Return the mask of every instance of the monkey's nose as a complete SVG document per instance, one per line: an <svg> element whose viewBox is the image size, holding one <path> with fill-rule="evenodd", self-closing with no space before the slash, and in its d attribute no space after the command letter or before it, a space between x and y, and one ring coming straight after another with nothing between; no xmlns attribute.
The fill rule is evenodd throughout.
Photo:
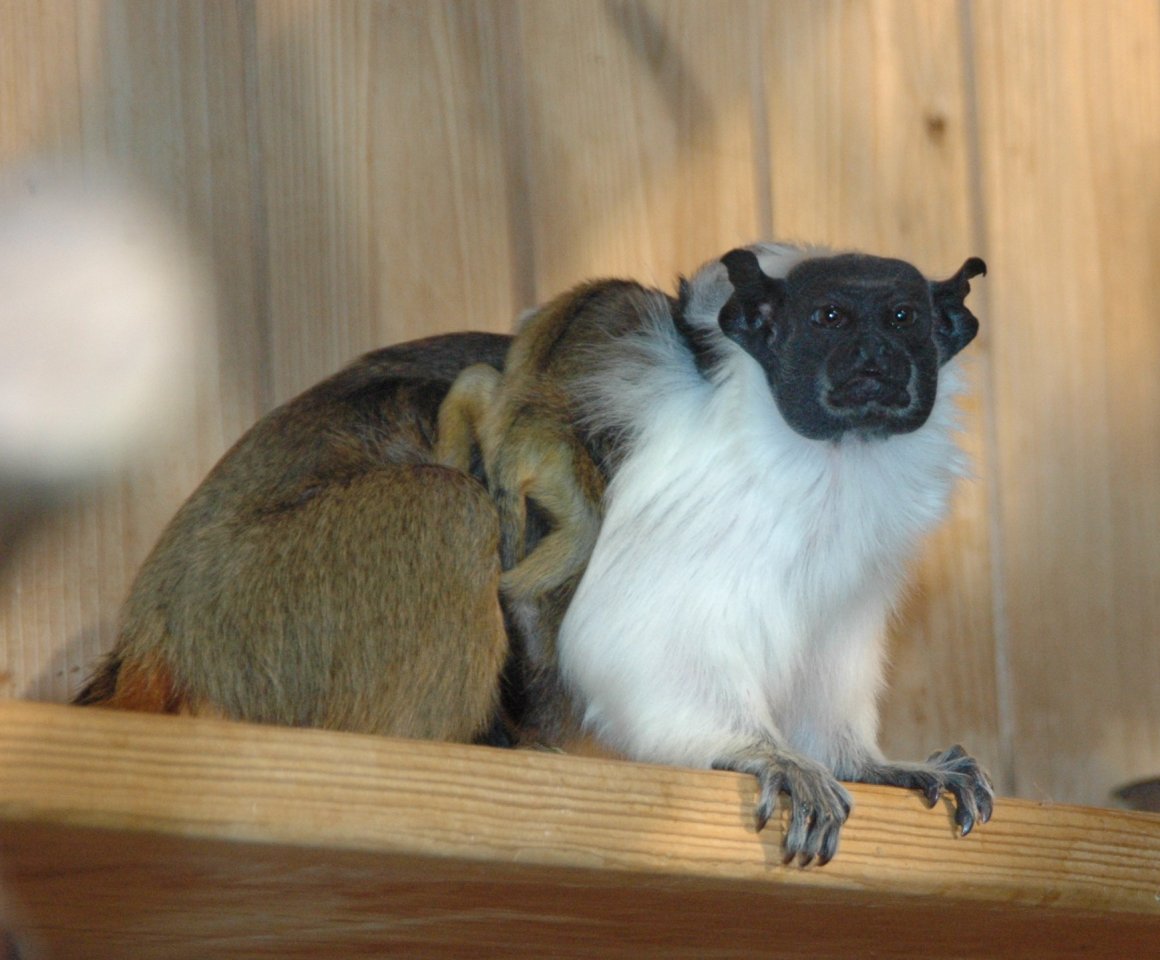
<svg viewBox="0 0 1160 960"><path fill-rule="evenodd" d="M890 349L886 342L877 338L861 338L855 345L854 354L852 358L854 368L862 375L875 376L882 376L887 372Z"/></svg>

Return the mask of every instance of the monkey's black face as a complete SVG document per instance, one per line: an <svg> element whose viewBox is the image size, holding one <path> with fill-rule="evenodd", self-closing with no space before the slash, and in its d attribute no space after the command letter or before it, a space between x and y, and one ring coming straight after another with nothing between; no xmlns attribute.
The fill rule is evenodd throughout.
<svg viewBox="0 0 1160 960"><path fill-rule="evenodd" d="M804 262L787 276L784 301L777 315L783 336L773 369L767 368L767 375L782 414L797 431L812 439L835 439L850 432L876 436L912 431L924 424L934 403L938 378L938 357L932 336L933 310L927 282L916 269L903 262L864 257L847 256Z"/></svg>
<svg viewBox="0 0 1160 960"><path fill-rule="evenodd" d="M974 337L978 323L962 303L969 289L968 278L984 271L982 261L970 259L953 279L932 285L911 265L901 261L853 254L807 260L793 269L783 281L763 275L753 252L739 249L723 257L736 291L719 315L722 330L761 363L782 416L800 434L811 439L834 441L846 436L880 438L916 430L926 422L936 398L940 366Z"/></svg>

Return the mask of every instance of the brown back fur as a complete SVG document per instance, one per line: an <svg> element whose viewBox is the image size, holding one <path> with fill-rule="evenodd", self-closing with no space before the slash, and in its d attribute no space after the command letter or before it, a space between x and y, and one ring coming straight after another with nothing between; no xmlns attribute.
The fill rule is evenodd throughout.
<svg viewBox="0 0 1160 960"><path fill-rule="evenodd" d="M117 646L76 702L175 712L208 712L237 719L463 741L479 737L495 719L500 675L508 647L498 600L498 516L483 486L464 472L437 465L432 456L438 407L457 372L474 361L502 365L508 338L464 333L375 352L264 417L228 452L176 515L143 566L124 607Z"/></svg>

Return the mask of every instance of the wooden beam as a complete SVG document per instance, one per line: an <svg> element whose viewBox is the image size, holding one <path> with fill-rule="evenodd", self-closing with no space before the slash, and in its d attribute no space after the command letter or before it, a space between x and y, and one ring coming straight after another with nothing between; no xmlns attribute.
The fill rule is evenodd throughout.
<svg viewBox="0 0 1160 960"><path fill-rule="evenodd" d="M948 808L929 809L907 791L854 786L856 806L835 861L821 869L783 865L778 821L758 836L751 825L755 786L746 776L559 755L13 702L0 703L0 879L6 922L28 957L195 958L405 955L411 957L737 957L924 956L1060 957L1141 956L1160 939L1160 816L1002 800L992 822L963 840L954 837Z"/></svg>

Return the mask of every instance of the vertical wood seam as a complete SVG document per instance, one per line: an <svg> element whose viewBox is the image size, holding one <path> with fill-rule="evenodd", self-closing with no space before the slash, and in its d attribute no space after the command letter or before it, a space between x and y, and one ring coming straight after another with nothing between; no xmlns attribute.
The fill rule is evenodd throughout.
<svg viewBox="0 0 1160 960"><path fill-rule="evenodd" d="M501 120L504 142L501 149L505 180L507 227L511 260L510 271L511 302L517 312L534 306L538 298L538 274L533 233L531 196L529 108L523 51L523 30L521 6L501 1L498 6L496 48Z"/></svg>
<svg viewBox="0 0 1160 960"><path fill-rule="evenodd" d="M766 29L766 5L756 0L750 0L750 19L754 25L750 33L749 53L750 57L751 111L754 194L757 211L757 224L761 239L773 240L775 226L773 220L773 176L768 103L766 92L767 77L763 68L762 45Z"/></svg>
<svg viewBox="0 0 1160 960"><path fill-rule="evenodd" d="M242 33L242 50L243 100L246 131L249 186L249 202L253 243L250 255L253 270L254 322L256 342L259 410L263 413L274 405L273 338L271 307L269 224L266 190L264 136L262 125L260 71L256 5L253 0L243 0L238 9L238 19ZM233 319L219 315L219 323L228 323Z"/></svg>
<svg viewBox="0 0 1160 960"><path fill-rule="evenodd" d="M982 380L984 414L982 418L983 442L989 472L985 480L988 508L988 530L992 609L991 613L995 672L999 767L996 773L1001 793L1018 794L1014 738L1014 689L1011 662L1011 641L1005 581L1005 551L1003 547L1004 503L1000 481L1000 448L998 443L995 375L993 359L989 356L984 365ZM976 68L976 40L971 0L958 0L968 177L970 227L973 247L987 260L989 224L984 193L981 148L980 120ZM993 300L986 286L974 292L983 301L985 316L991 317ZM995 341L993 332L989 337L993 353Z"/></svg>

